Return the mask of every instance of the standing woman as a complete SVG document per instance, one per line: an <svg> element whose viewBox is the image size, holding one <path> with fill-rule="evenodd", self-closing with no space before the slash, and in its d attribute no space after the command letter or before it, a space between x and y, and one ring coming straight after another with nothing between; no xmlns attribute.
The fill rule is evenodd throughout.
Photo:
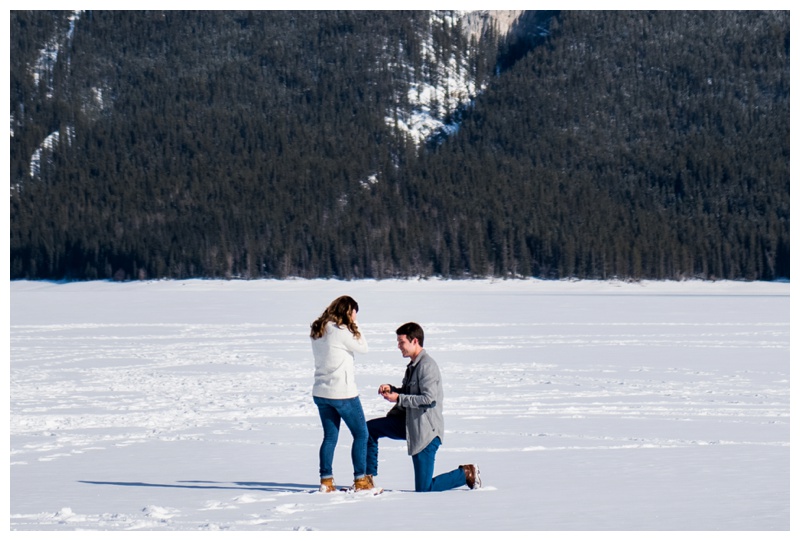
<svg viewBox="0 0 800 541"><path fill-rule="evenodd" d="M366 476L366 454L368 435L365 418L355 382L354 353L366 353L368 349L366 341L358 329L356 318L358 310L358 303L349 296L341 296L333 301L311 325L311 337L315 366L313 399L318 408L324 434L319 452L320 466L320 492L331 492L336 490L333 477L332 464L339 433L340 421L344 421L353 436L351 455L354 471L354 490L368 490L373 488L371 479Z"/></svg>

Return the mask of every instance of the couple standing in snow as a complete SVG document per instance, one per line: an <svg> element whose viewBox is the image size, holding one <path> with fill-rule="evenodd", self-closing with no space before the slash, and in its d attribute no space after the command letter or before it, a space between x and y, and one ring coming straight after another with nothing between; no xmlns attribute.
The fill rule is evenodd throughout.
<svg viewBox="0 0 800 541"><path fill-rule="evenodd" d="M319 451L321 492L331 492L336 490L333 478L332 464L341 421L345 422L353 437L351 455L354 471L353 491L374 490L374 478L377 474L378 440L383 437L407 441L408 453L412 458L415 474L415 490L419 492L442 491L466 485L471 489L479 488L481 483L477 465L463 465L449 472L433 477L435 456L443 438L443 390L439 368L433 358L423 349L424 333L419 325L410 321L396 329L398 347L404 358L410 359L400 388L384 383L377 392L394 405L386 416L366 421L355 382L354 353L367 353L368 346L357 325L358 303L348 295L334 300L311 325L311 338L315 364L313 399L318 408L323 430L323 440Z"/></svg>

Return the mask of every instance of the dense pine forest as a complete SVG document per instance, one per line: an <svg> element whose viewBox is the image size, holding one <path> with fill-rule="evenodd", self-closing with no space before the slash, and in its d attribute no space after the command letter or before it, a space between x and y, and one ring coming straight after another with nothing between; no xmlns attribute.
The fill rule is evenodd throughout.
<svg viewBox="0 0 800 541"><path fill-rule="evenodd" d="M385 278L406 276L769 280L789 277L789 12L633 11L525 12L509 30L489 25L477 33L468 32L458 17L432 18L429 12L375 11L234 11L96 12L11 11L10 275L12 279L107 279L308 277ZM458 109L439 116L459 127L420 144L403 129L400 119L421 76L447 87L436 69L450 61L481 89Z"/></svg>

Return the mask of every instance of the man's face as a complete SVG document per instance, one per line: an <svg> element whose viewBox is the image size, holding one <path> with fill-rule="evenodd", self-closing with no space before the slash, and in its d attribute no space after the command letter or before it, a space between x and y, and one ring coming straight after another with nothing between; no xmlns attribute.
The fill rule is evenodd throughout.
<svg viewBox="0 0 800 541"><path fill-rule="evenodd" d="M407 335L398 335L397 338L398 349L401 351L403 357L407 358L414 357L419 351L420 349L417 338L412 340L413 341L409 341Z"/></svg>

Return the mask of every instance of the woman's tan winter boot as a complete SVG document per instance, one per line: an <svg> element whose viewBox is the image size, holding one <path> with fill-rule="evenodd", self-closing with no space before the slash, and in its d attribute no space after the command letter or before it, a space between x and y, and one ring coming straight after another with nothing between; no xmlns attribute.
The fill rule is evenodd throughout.
<svg viewBox="0 0 800 541"><path fill-rule="evenodd" d="M374 487L372 480L372 476L365 476L354 480L353 490L356 491L368 490L372 490Z"/></svg>
<svg viewBox="0 0 800 541"><path fill-rule="evenodd" d="M333 478L323 478L321 480L320 487L319 491L327 493L328 492L334 492L337 490Z"/></svg>

